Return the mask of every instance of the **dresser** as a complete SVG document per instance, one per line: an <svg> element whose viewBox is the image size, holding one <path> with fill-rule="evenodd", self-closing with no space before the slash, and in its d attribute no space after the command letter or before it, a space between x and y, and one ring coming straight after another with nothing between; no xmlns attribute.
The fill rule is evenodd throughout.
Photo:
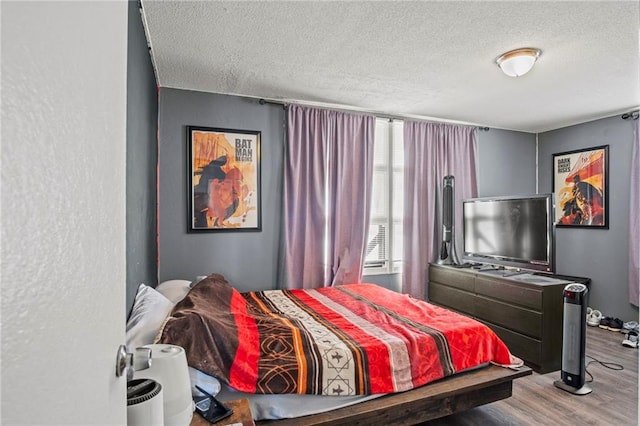
<svg viewBox="0 0 640 426"><path fill-rule="evenodd" d="M507 345L512 353L523 360L533 369L542 374L561 369L561 360L563 325L563 289L569 282L577 282L589 286L590 282L589 278L552 275L517 274L506 270L480 270L432 264L429 268L428 301L474 318L488 325Z"/></svg>

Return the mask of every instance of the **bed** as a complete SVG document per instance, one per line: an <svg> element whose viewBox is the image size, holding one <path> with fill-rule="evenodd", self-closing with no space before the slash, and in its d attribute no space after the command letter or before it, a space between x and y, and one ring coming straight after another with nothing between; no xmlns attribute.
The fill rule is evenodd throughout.
<svg viewBox="0 0 640 426"><path fill-rule="evenodd" d="M531 368L525 367L510 369L492 365L487 367L455 375L406 392L388 395L342 408L308 416L286 419L257 421L256 425L291 426L318 425L326 426L345 425L414 425L510 397L512 393L512 383L514 379L532 374Z"/></svg>
<svg viewBox="0 0 640 426"><path fill-rule="evenodd" d="M283 394L334 399L363 397L367 401L290 419L269 420L269 416L257 416L258 424L371 424L384 419L384 424L413 424L509 397L512 391L512 380L532 373L520 360L512 356L504 344L488 327L467 317L372 284L350 284L337 287L309 290L279 290L239 293L221 275L213 274L198 282L173 308L154 341L182 346L185 350L189 367L218 379L226 386L242 392L279 398Z"/></svg>

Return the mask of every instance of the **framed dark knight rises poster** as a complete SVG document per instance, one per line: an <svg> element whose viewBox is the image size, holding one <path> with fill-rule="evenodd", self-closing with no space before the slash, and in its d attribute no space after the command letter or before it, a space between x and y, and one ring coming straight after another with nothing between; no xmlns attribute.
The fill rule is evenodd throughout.
<svg viewBox="0 0 640 426"><path fill-rule="evenodd" d="M557 227L583 227L608 229L608 165L609 145L554 154L553 155L553 191L555 195L555 222Z"/></svg>

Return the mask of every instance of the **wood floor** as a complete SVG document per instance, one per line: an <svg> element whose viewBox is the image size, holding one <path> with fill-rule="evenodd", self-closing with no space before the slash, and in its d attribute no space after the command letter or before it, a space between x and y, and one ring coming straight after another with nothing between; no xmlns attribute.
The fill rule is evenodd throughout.
<svg viewBox="0 0 640 426"><path fill-rule="evenodd" d="M623 370L613 370L593 361L586 370L593 375L593 381L587 385L592 388L592 393L582 396L573 395L554 386L553 382L560 379L560 371L541 375L534 372L531 376L520 378L514 381L513 397L443 418L424 423L421 426L460 425L625 425L638 425L638 358L639 350L621 346L625 334L587 326L586 361L588 363L594 359L607 363L614 363L622 366ZM587 381L591 380L587 373Z"/></svg>

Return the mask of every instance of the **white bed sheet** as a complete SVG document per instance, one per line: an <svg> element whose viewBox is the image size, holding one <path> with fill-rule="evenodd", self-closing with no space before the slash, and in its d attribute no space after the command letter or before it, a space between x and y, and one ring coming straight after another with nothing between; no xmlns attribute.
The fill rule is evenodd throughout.
<svg viewBox="0 0 640 426"><path fill-rule="evenodd" d="M207 392L213 395L222 402L242 398L248 399L255 420L273 420L298 417L320 413L348 406L385 395L381 394L358 396L347 396L343 397L312 395L284 394L255 394L240 392L219 381L213 377L189 366L189 372L193 396L203 395L196 389L196 385Z"/></svg>
<svg viewBox="0 0 640 426"><path fill-rule="evenodd" d="M222 402L240 398L247 398L249 401L254 420L269 420L299 417L321 413L345 407L386 395L380 394L360 396L346 396L342 397L314 395L284 394L251 394L237 391L223 384L221 389L216 397Z"/></svg>
<svg viewBox="0 0 640 426"><path fill-rule="evenodd" d="M312 395L284 394L253 394L241 392L219 382L216 378L209 376L198 370L189 367L192 383L192 388L197 392L194 387L195 384L213 394L222 402L243 398L248 399L255 420L274 420L299 417L321 413L349 406L380 397L387 394L379 394L359 396L347 396L343 397ZM457 374L483 368L491 364L486 363L462 371Z"/></svg>

